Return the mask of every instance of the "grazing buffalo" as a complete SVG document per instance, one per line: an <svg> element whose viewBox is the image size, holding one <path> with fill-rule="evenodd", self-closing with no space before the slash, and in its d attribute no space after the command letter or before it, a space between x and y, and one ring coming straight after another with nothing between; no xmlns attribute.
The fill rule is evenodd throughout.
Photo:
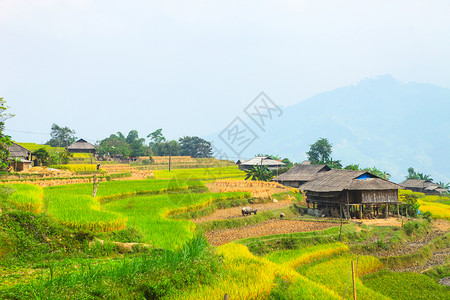
<svg viewBox="0 0 450 300"><path fill-rule="evenodd" d="M253 213L256 215L257 211L257 209L255 209L248 207L243 207L242 210L242 214L243 216L250 215Z"/></svg>

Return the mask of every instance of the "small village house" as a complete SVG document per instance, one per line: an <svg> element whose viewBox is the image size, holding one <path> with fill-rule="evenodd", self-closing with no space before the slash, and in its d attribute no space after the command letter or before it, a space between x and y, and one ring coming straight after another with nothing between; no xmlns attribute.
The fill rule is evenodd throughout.
<svg viewBox="0 0 450 300"><path fill-rule="evenodd" d="M252 169L256 166L267 166L269 170L276 170L285 166L285 164L280 161L272 159L273 158L266 156L262 156L264 157L255 157L249 160L238 160L236 163L239 167L240 170L247 170Z"/></svg>
<svg viewBox="0 0 450 300"><path fill-rule="evenodd" d="M277 176L271 180L287 186L298 188L303 184L316 178L318 175L331 170L329 167L323 164L317 165L312 165L309 161L305 161L300 164L295 165L287 172Z"/></svg>
<svg viewBox="0 0 450 300"><path fill-rule="evenodd" d="M79 140L75 142L66 148L68 152L73 153L90 153L95 154L95 146L83 139L79 139Z"/></svg>
<svg viewBox="0 0 450 300"><path fill-rule="evenodd" d="M360 218L371 218L380 215L380 209L384 210L383 215L387 218L390 206L395 206L397 214L399 216L399 208L398 191L402 187L387 180L382 179L370 173L363 171L341 170L333 170L322 172L314 179L302 185L300 188L306 192L306 201L309 209L308 213L320 216L344 217L349 218L353 217Z"/></svg>
<svg viewBox="0 0 450 300"><path fill-rule="evenodd" d="M437 184L432 182L429 180L412 179L408 179L403 182L399 184L404 187L406 189L411 190L414 192L419 192L424 193L427 195L439 195L449 192L445 188Z"/></svg>
<svg viewBox="0 0 450 300"><path fill-rule="evenodd" d="M20 145L13 142L12 143L9 147L8 145L8 149L10 152L10 154L8 158L11 167L16 171L27 171L31 166L32 168L33 161L32 163L31 151Z"/></svg>

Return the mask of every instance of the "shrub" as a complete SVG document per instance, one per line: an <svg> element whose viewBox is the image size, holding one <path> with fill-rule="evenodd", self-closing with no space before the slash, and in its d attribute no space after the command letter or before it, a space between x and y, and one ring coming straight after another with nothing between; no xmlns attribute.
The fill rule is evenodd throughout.
<svg viewBox="0 0 450 300"><path fill-rule="evenodd" d="M410 195L404 195L402 201L406 203L407 210L407 214L412 217L416 217L417 216L420 205L418 201L418 197L417 196L413 194L408 194Z"/></svg>
<svg viewBox="0 0 450 300"><path fill-rule="evenodd" d="M428 211L427 211L422 214L422 218L426 219L428 222L431 222L432 218L432 213Z"/></svg>

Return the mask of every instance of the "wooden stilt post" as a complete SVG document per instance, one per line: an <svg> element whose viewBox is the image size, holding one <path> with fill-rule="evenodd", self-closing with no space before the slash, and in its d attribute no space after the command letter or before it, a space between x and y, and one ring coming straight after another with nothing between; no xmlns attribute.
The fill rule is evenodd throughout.
<svg viewBox="0 0 450 300"><path fill-rule="evenodd" d="M340 213L340 222L341 220L340 225L339 241L340 240L341 240L342 227L343 223L342 218L342 207L343 206L339 205Z"/></svg>
<svg viewBox="0 0 450 300"><path fill-rule="evenodd" d="M359 218L362 219L363 219L363 205L359 205Z"/></svg>
<svg viewBox="0 0 450 300"><path fill-rule="evenodd" d="M385 219L387 219L388 218L389 206L390 205L386 204L385 209Z"/></svg>
<svg viewBox="0 0 450 300"><path fill-rule="evenodd" d="M353 299L355 300L357 299L356 294L356 279L355 272L354 263L353 259L351 263L352 269L352 273L353 289Z"/></svg>
<svg viewBox="0 0 450 300"><path fill-rule="evenodd" d="M398 202L396 205L397 211L397 215L398 219L400 219L399 206Z"/></svg>

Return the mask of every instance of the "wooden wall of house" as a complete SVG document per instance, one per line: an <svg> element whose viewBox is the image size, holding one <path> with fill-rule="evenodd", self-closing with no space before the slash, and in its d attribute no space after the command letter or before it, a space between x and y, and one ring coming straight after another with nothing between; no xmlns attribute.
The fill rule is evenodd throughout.
<svg viewBox="0 0 450 300"><path fill-rule="evenodd" d="M318 192L306 191L307 201L319 202L330 203L347 203L343 201L345 200L344 196L342 192Z"/></svg>
<svg viewBox="0 0 450 300"><path fill-rule="evenodd" d="M398 202L398 190L372 190L370 191L354 191L332 192L314 192L308 191L306 192L307 200L308 201L327 203L346 204L357 204L362 203L362 204L394 202Z"/></svg>
<svg viewBox="0 0 450 300"><path fill-rule="evenodd" d="M386 190L378 191L372 190L374 191L361 191L361 195L362 201L359 203L374 203L393 202L398 202L398 191L396 190Z"/></svg>

